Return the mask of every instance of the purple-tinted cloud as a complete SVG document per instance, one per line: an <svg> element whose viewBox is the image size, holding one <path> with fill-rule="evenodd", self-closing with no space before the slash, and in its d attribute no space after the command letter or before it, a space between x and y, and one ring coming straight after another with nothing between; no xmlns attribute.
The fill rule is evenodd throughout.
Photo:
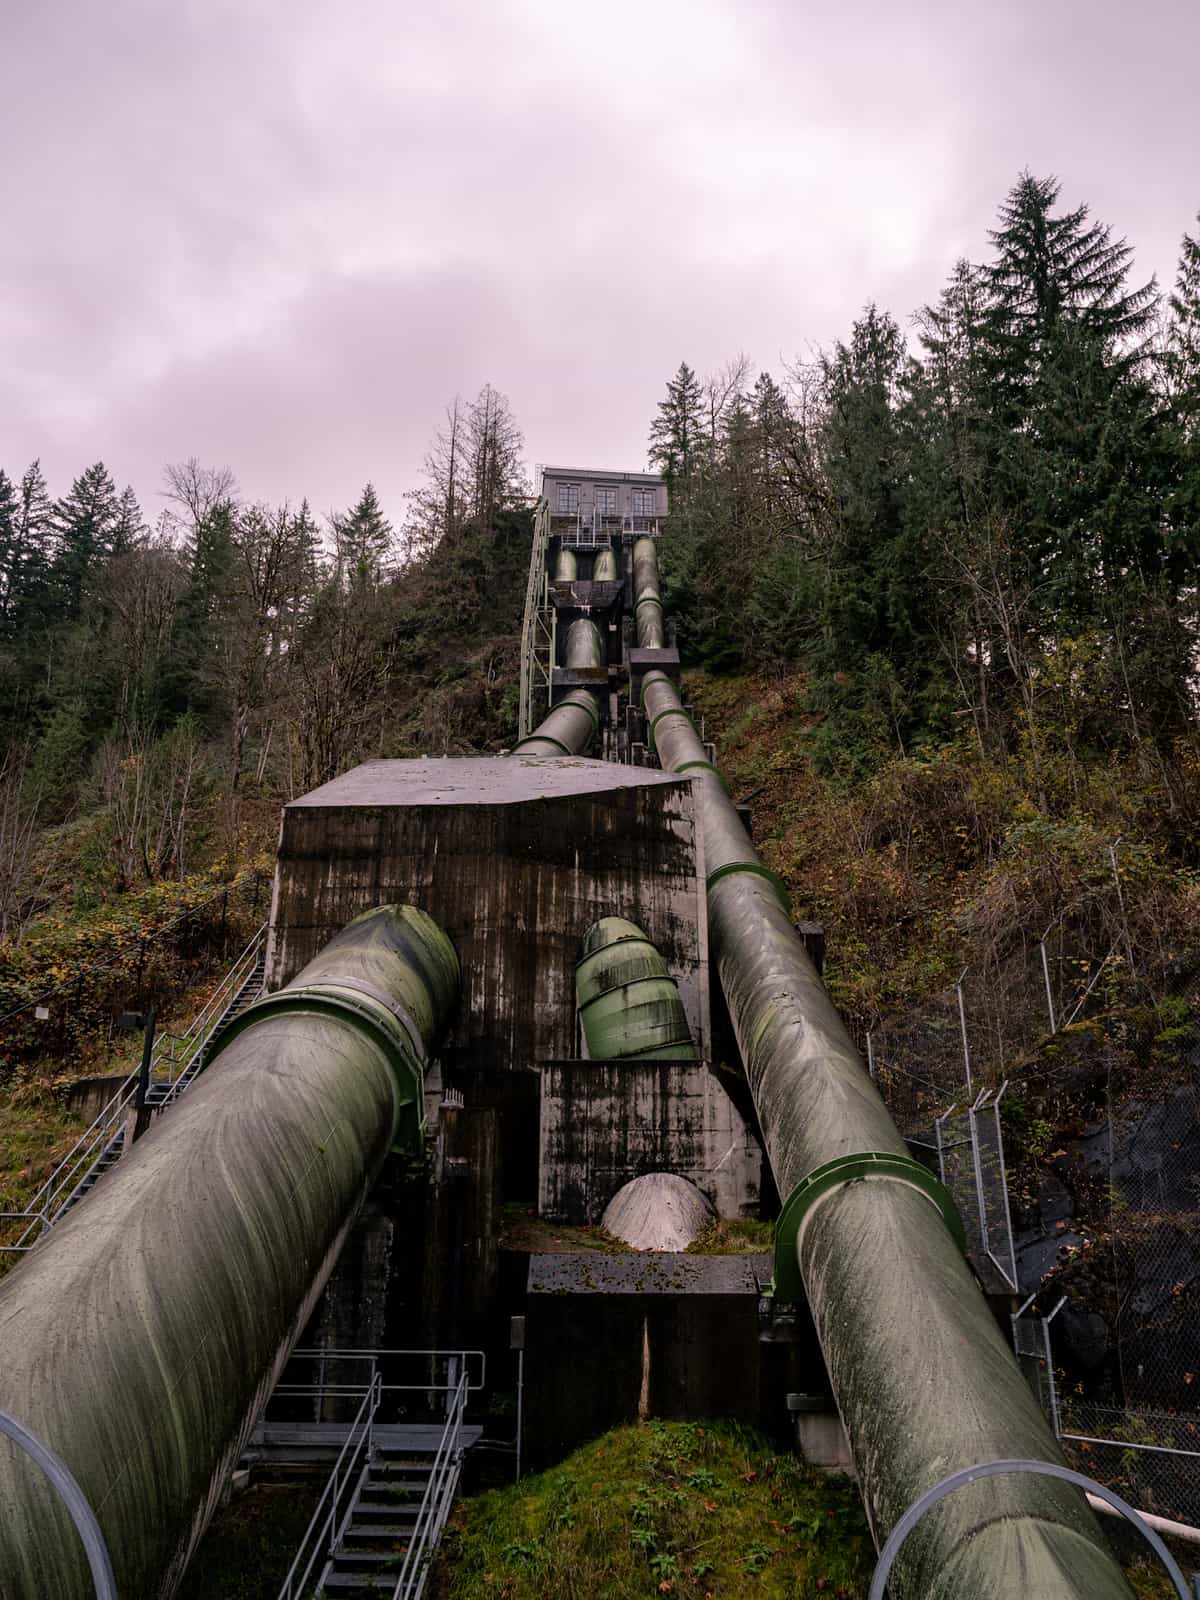
<svg viewBox="0 0 1200 1600"><path fill-rule="evenodd" d="M1149 0L1134 16L1111 0L1016 0L1006 8L856 0L838 7L728 0L386 0L189 0L50 0L5 19L5 92L0 102L0 463L13 473L39 453L56 490L99 456L154 509L163 461L192 454L232 466L248 495L344 505L370 476L397 518L446 399L490 380L510 395L534 461L573 457L639 466L649 415L680 358L709 371L742 350L764 367L844 334L860 305L873 297L903 319L937 292L958 254L982 255L997 203L1022 167L1061 175L1067 201L1084 201L1136 245L1139 272L1171 279L1179 236L1200 207L1194 65L1200 51L1200 11L1172 0Z"/></svg>

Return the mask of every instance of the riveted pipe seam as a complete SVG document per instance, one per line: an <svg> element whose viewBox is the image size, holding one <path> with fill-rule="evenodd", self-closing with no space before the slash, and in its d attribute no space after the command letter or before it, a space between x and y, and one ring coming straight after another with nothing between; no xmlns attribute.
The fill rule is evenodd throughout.
<svg viewBox="0 0 1200 1600"><path fill-rule="evenodd" d="M569 704L583 711L591 718L594 731L598 731L600 724L599 713L595 703L595 697L584 690L573 689L558 704Z"/></svg>
<svg viewBox="0 0 1200 1600"><path fill-rule="evenodd" d="M648 722L648 733L652 736L657 725L667 717L682 717L695 732L695 724L690 714L682 708L677 710L669 708L658 713Z"/></svg>
<svg viewBox="0 0 1200 1600"><path fill-rule="evenodd" d="M699 758L677 764L671 770L680 775L690 770L697 769L704 770L718 781L727 795L730 793L728 785L719 769L711 762Z"/></svg>
<svg viewBox="0 0 1200 1600"><path fill-rule="evenodd" d="M386 1053L396 1079L398 1089L390 1143L394 1149L406 1106L421 1106L424 1078L419 1052L420 1034L411 1020L388 1007L381 1016L379 1000L372 1006L361 1004L350 991L359 986L345 979L328 984L290 987L257 1000L227 1026L215 1042L205 1067L207 1072L234 1040L268 1016L299 1013L333 1015L368 1036ZM424 1117L420 1117L403 1143L414 1150L419 1148Z"/></svg>
<svg viewBox="0 0 1200 1600"><path fill-rule="evenodd" d="M791 1304L802 1303L804 1292L798 1264L802 1234L812 1209L841 1185L864 1181L900 1181L924 1194L952 1234L960 1250L965 1253L966 1241L962 1220L950 1194L930 1170L911 1158L890 1152L858 1152L850 1156L837 1158L810 1173L786 1198L775 1226L774 1270L772 1291L781 1302Z"/></svg>
<svg viewBox="0 0 1200 1600"><path fill-rule="evenodd" d="M770 884L785 914L790 918L792 914L790 898L785 884L780 876L760 862L744 861L731 861L715 869L706 875L706 892L710 890L722 879L734 873L744 873L758 876Z"/></svg>
<svg viewBox="0 0 1200 1600"><path fill-rule="evenodd" d="M578 752L548 734L531 733L514 748L511 754L515 755L531 753L529 746L536 744L553 746L553 753L565 755L572 755Z"/></svg>
<svg viewBox="0 0 1200 1600"><path fill-rule="evenodd" d="M655 667L649 670L643 677L640 697L642 710L645 711L645 699L647 691L657 683L670 685L671 681L668 675L660 668Z"/></svg>

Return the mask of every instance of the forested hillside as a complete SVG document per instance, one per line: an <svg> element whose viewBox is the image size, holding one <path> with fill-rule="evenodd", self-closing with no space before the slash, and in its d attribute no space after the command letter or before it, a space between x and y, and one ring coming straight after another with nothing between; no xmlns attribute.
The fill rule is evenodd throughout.
<svg viewBox="0 0 1200 1600"><path fill-rule="evenodd" d="M830 351L771 376L739 360L705 380L681 364L649 426L649 456L670 478L673 516L662 552L684 655L701 674L694 693L733 737L724 754L755 806L762 844L806 910L831 924L837 996L862 1021L945 982L959 964L996 965L1028 930L1065 917L1090 946L1151 942L1160 961L1192 937L1196 830L1196 561L1200 548L1200 243L1185 233L1176 281L1166 294L1137 276L1131 247L1085 209L1062 205L1057 181L1022 175L975 262L958 262L941 297L905 322L874 304ZM497 748L513 736L519 613L530 537L520 431L503 398L487 386L473 403L451 405L404 511L389 519L368 482L354 506L319 517L302 497L280 507L246 502L229 470L189 461L168 466L153 519L95 463L55 500L36 463L0 478L0 935L26 946L10 1001L37 986L30 928L91 915L131 894L203 874L223 879L271 848L280 803L368 756Z"/></svg>
<svg viewBox="0 0 1200 1600"><path fill-rule="evenodd" d="M161 510L150 527L131 488L119 493L102 462L89 467L54 501L36 462L12 478L0 469L0 728L6 753L0 771L0 936L17 942L40 912L86 911L106 899L215 865L227 875L274 839L279 803L369 756L480 748L511 734L516 647L530 536L519 432L503 398L488 386L473 404L451 406L399 528L387 518L369 481L354 506L319 519L305 499L275 507L243 500L230 470L188 461L166 467Z"/></svg>
<svg viewBox="0 0 1200 1600"><path fill-rule="evenodd" d="M1196 656L1200 611L1200 229L1184 235L1176 283L1165 295L1135 274L1132 248L1082 207L1062 206L1057 181L1024 174L1006 198L978 262L957 262L940 297L905 324L871 304L844 340L812 362L754 376L742 359L703 381L684 363L672 379L651 427L651 457L672 481L672 530L662 552L684 656L706 669L692 692L732 739L722 756L756 806L759 838L806 912L833 925L834 987L862 1023L972 967L999 970L1009 951L1065 917L1081 949L1125 952L1145 940L1160 964L1194 936L1197 800Z"/></svg>

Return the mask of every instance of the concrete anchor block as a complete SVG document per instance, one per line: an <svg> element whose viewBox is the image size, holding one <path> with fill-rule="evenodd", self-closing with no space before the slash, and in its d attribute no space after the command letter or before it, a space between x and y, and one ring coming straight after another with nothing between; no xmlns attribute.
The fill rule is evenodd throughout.
<svg viewBox="0 0 1200 1600"><path fill-rule="evenodd" d="M829 1472L854 1474L854 1466L842 1420L833 1408L829 1396L794 1393L787 1394L787 1406L791 1419L798 1451L807 1464Z"/></svg>

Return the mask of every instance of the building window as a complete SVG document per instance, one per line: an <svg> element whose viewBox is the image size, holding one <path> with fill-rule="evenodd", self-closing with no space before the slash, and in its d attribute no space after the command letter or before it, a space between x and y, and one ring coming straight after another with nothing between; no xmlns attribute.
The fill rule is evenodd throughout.
<svg viewBox="0 0 1200 1600"><path fill-rule="evenodd" d="M637 516L653 516L655 512L655 490L634 488L632 492L632 515Z"/></svg>
<svg viewBox="0 0 1200 1600"><path fill-rule="evenodd" d="M602 515L615 515L617 510L617 488L612 486L597 486L595 493L596 510Z"/></svg>
<svg viewBox="0 0 1200 1600"><path fill-rule="evenodd" d="M578 512L579 506L579 484L560 482L557 486L557 513L562 514L574 514Z"/></svg>

